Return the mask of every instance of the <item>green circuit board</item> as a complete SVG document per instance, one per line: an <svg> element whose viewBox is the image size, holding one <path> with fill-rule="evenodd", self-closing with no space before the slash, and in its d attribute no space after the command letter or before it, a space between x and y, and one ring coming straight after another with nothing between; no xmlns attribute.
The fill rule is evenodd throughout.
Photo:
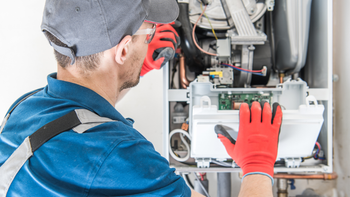
<svg viewBox="0 0 350 197"><path fill-rule="evenodd" d="M271 93L257 94L259 93L251 94L253 93L247 94L237 94L231 93L233 94L224 93L226 94L220 94L218 95L219 101L218 107L219 105L219 110L238 110L241 103L245 103L252 104L252 102L256 101L261 102L261 101L265 101L271 104L272 102L272 98L273 94Z"/></svg>
<svg viewBox="0 0 350 197"><path fill-rule="evenodd" d="M232 96L234 95L230 94L219 94L219 110L231 110L232 108Z"/></svg>

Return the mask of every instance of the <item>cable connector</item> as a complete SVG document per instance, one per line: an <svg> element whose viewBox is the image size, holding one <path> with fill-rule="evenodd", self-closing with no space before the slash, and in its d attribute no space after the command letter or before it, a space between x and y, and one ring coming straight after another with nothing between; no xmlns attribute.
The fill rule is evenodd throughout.
<svg viewBox="0 0 350 197"><path fill-rule="evenodd" d="M267 75L267 67L265 66L263 66L262 71L262 75L265 76Z"/></svg>

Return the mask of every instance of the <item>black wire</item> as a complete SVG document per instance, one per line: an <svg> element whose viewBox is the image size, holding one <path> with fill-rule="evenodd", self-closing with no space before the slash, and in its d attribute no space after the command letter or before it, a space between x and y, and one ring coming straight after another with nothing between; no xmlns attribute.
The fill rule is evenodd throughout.
<svg viewBox="0 0 350 197"><path fill-rule="evenodd" d="M273 68L274 71L277 72L275 58L275 37L274 33L273 20L273 13L271 12L270 11L268 16L269 20L269 21L271 41L272 60Z"/></svg>
<svg viewBox="0 0 350 197"><path fill-rule="evenodd" d="M211 197L210 196L208 192L204 186L202 182L199 178L195 172L194 174L200 186L206 195L207 197Z"/></svg>
<svg viewBox="0 0 350 197"><path fill-rule="evenodd" d="M216 51L217 50L217 46L215 46L212 44L210 44L209 47L210 48Z"/></svg>
<svg viewBox="0 0 350 197"><path fill-rule="evenodd" d="M173 65L172 72L172 77L171 82L170 89L173 89L174 83L174 78L176 71L177 73L176 65L177 65L175 61L172 61Z"/></svg>
<svg viewBox="0 0 350 197"><path fill-rule="evenodd" d="M189 186L193 189L194 189L194 187L190 179L189 178L188 174L185 174L185 178Z"/></svg>

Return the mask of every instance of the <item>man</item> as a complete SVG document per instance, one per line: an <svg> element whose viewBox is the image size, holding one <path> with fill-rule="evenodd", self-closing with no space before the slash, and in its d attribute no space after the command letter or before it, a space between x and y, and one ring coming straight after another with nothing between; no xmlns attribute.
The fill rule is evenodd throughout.
<svg viewBox="0 0 350 197"><path fill-rule="evenodd" d="M122 97L126 90L138 84L140 73L144 74L156 67L159 68L168 56L169 52L158 52L159 58L153 59L149 54L153 54L156 49L148 46L154 35L156 24L167 24L173 22L178 16L177 3L173 0L150 0L118 1L114 0L94 1L68 0L47 0L44 11L42 29L54 49L58 64L57 72L48 76L48 84L44 89L25 95L12 105L0 130L0 166L4 164L26 138L38 130L45 129L47 124L77 109L86 109L109 121L93 126L82 133L70 129L55 136L40 144L31 157L10 180L10 184L0 182L0 193L11 196L202 196L188 188L183 179L174 173L174 169L170 168L168 162L155 151L151 143L132 127L133 121L125 118L113 107ZM277 141L282 113L277 105L273 117L269 105L265 104L262 109L258 103L254 103L250 110L247 105L242 105L240 131L236 145L229 140L225 131L219 132L218 136L225 146L228 152L242 168L245 175L242 184L241 196L272 196L272 187L273 165L277 152ZM176 42L176 33L170 32L167 37ZM170 45L164 44L162 48L175 48ZM169 33L167 29L156 33Z"/></svg>

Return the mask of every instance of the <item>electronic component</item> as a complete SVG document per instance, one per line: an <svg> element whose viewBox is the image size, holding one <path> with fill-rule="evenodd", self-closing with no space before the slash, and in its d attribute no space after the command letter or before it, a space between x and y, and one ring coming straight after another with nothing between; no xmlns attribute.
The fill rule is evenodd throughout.
<svg viewBox="0 0 350 197"><path fill-rule="evenodd" d="M219 94L219 110L231 110L232 108L232 94Z"/></svg>
<svg viewBox="0 0 350 197"><path fill-rule="evenodd" d="M231 57L231 43L230 38L225 38L227 39L218 39L217 42L217 49L218 57L220 61L223 61L228 62Z"/></svg>
<svg viewBox="0 0 350 197"><path fill-rule="evenodd" d="M272 101L272 93L246 94L240 94L226 93L224 94L219 94L219 102L218 107L219 105L219 110L238 110L241 104L244 103L253 104L251 103L255 101L260 102L264 101L270 103L271 105Z"/></svg>
<svg viewBox="0 0 350 197"><path fill-rule="evenodd" d="M233 70L234 69L222 66L220 67L216 67L207 69L207 71L203 71L203 73L198 79L199 82L203 81L203 82L207 79L204 79L204 77L209 76L209 81L213 83L215 86L220 87L220 86L227 87L232 87L233 83Z"/></svg>
<svg viewBox="0 0 350 197"><path fill-rule="evenodd" d="M180 124L185 123L188 116L187 115L184 111L184 107L181 103L177 103L174 107L174 111L172 119L173 124Z"/></svg>

